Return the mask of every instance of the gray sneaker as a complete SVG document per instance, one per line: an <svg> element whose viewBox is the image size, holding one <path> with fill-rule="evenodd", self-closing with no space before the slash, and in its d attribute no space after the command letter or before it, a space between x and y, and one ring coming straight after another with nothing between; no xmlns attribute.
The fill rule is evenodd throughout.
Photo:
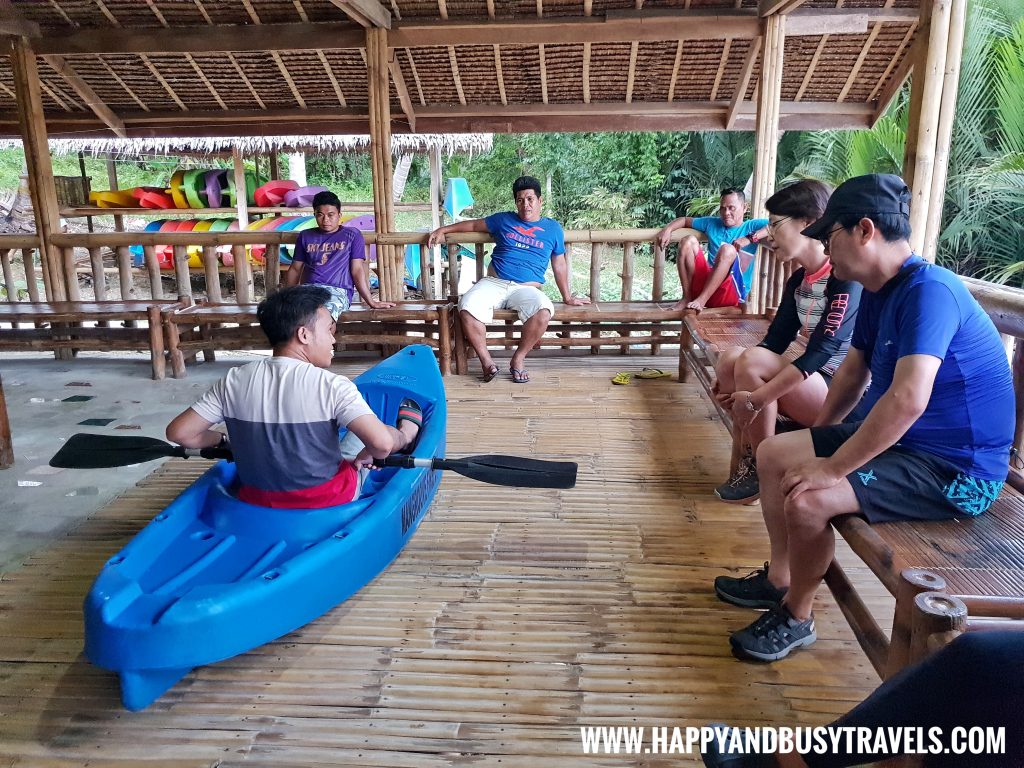
<svg viewBox="0 0 1024 768"><path fill-rule="evenodd" d="M813 615L803 622L793 617L786 606L780 604L765 613L749 626L732 634L730 640L734 652L737 656L766 661L774 661L786 657L793 649L816 642L816 636Z"/></svg>
<svg viewBox="0 0 1024 768"><path fill-rule="evenodd" d="M787 591L785 588L777 588L768 579L769 562L765 562L763 567L741 578L736 578L725 576L716 577L714 584L716 593L723 601L743 607L756 608L772 608L780 604Z"/></svg>
<svg viewBox="0 0 1024 768"><path fill-rule="evenodd" d="M716 489L715 493L718 498L726 503L741 504L749 504L755 502L759 499L759 484L755 457L745 455L740 461L736 471L727 481Z"/></svg>

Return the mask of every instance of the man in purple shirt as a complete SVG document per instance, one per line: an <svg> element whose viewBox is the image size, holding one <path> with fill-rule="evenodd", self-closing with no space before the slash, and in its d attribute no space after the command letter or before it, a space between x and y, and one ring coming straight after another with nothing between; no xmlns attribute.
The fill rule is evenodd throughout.
<svg viewBox="0 0 1024 768"><path fill-rule="evenodd" d="M353 296L353 289L357 290L364 304L371 308L383 308L394 307L394 303L382 302L374 299L370 291L364 239L360 231L354 228L340 226L340 200L333 192L324 191L317 194L312 201L317 228L300 232L296 243L293 261L285 276L284 287L291 287L301 283L322 285L337 288L345 292L350 304Z"/></svg>

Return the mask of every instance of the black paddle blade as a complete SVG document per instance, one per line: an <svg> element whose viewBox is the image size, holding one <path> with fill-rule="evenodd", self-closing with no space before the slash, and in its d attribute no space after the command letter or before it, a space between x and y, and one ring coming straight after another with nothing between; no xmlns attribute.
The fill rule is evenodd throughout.
<svg viewBox="0 0 1024 768"><path fill-rule="evenodd" d="M71 436L65 444L49 462L51 467L81 469L121 467L169 456L185 456L185 449L154 438L139 436L122 435L118 436L80 433Z"/></svg>
<svg viewBox="0 0 1024 768"><path fill-rule="evenodd" d="M530 488L548 488L565 489L575 487L577 472L577 464L573 462L558 462L503 455L480 455L457 459L437 459L433 461L436 468L454 471L469 478L496 485Z"/></svg>

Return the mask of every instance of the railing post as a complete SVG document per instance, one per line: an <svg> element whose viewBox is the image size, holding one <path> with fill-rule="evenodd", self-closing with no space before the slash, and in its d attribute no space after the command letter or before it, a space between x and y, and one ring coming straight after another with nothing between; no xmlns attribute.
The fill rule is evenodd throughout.
<svg viewBox="0 0 1024 768"><path fill-rule="evenodd" d="M7 298L7 302L14 302L18 301L17 289L11 264L11 249L0 249L0 264L2 264L2 269Z"/></svg>

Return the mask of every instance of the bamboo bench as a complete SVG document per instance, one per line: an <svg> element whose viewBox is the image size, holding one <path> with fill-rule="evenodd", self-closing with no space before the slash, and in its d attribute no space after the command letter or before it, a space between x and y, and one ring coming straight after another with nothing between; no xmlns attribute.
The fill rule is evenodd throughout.
<svg viewBox="0 0 1024 768"><path fill-rule="evenodd" d="M852 515L836 518L832 525L896 600L893 627L888 639L837 561L833 560L824 579L874 668L885 678L917 659L933 645L923 638L946 630L958 615L965 621L969 610L977 627L986 626L993 619L1024 618L1024 496L1008 486L989 510L978 518L961 518L939 522L907 522L870 525L863 517ZM684 340L681 355L713 401L731 434L731 417L711 396L714 366L721 350L731 346L753 346L762 339L770 321L765 317L741 316L708 316L704 313L684 318ZM1021 482L1011 473L1010 482L1019 487Z"/></svg>
<svg viewBox="0 0 1024 768"><path fill-rule="evenodd" d="M163 379L165 374L164 341L160 320L161 313L174 311L182 306L177 303L148 300L122 301L10 302L0 304L0 324L9 325L0 329L0 350L15 351L61 350L80 351L144 350L150 353L153 379Z"/></svg>
<svg viewBox="0 0 1024 768"><path fill-rule="evenodd" d="M453 314L450 303L438 302L399 302L394 308L372 309L356 306L340 314L337 321L336 341L338 350L366 345L386 350L417 343L430 345L436 351L443 376L451 372L453 329ZM168 354L175 379L187 376L185 362L201 351L206 361L213 361L217 350L249 350L270 348L256 317L257 304L198 304L161 313Z"/></svg>
<svg viewBox="0 0 1024 768"><path fill-rule="evenodd" d="M552 348L589 347L596 355L600 347L617 347L622 354L627 354L631 345L650 345L652 354L656 354L661 343L678 343L681 333L682 312L672 308L676 301L635 301L631 302L600 302L579 306L556 304L555 314L538 346ZM494 310L494 321L486 325L489 346L512 347L516 345L521 326L515 324L518 320L517 312L510 310ZM468 374L468 359L474 355L462 331L460 314L456 334L456 369L459 374ZM684 369L680 359L679 370L681 377Z"/></svg>

